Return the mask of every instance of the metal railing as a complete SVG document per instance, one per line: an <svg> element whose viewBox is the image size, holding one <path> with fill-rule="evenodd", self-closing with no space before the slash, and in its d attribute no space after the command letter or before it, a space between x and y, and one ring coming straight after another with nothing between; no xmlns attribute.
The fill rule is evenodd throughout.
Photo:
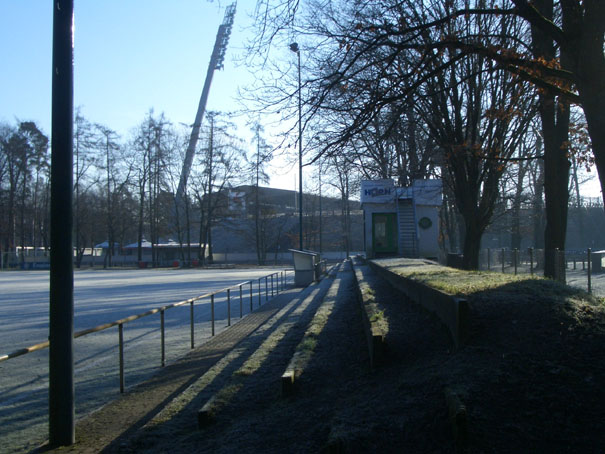
<svg viewBox="0 0 605 454"><path fill-rule="evenodd" d="M480 269L515 274L528 274L532 275L541 272L544 266L544 250L530 247L525 250L500 248L496 249L488 248L480 252ZM593 292L593 274L602 272L601 259L604 254L599 250L596 254L588 247L584 250L568 250L564 251L555 249L554 254L556 279L565 282L567 273L568 277L574 277L577 286L578 272L585 280L582 286L589 292ZM603 288L598 292L603 294ZM574 276L568 273L575 273Z"/></svg>
<svg viewBox="0 0 605 454"><path fill-rule="evenodd" d="M210 298L211 324L211 336L215 336L215 296L220 293L226 292L227 312L227 327L231 326L231 308L232 298L231 291L235 289L239 290L239 317L243 319L244 287L249 287L249 297L250 313L254 308L253 282L258 280L258 307L261 307L262 299L261 280L265 280L265 302L286 288L287 274L292 269L286 269L267 275L182 301L149 310L145 312L123 318L115 321L79 331L74 334L74 339L105 330L117 326L118 330L119 374L120 390L122 394L125 388L124 365L124 325L154 314L160 313L161 367L165 366L166 351L165 346L165 311L170 309L190 305L190 346L192 350L195 346L195 334L194 313L195 303ZM0 356L0 362L25 355L49 347L50 341L43 342Z"/></svg>

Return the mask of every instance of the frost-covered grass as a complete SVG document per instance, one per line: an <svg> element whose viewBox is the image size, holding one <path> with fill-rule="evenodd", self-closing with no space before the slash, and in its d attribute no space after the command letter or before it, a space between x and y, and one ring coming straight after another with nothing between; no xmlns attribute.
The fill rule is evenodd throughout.
<svg viewBox="0 0 605 454"><path fill-rule="evenodd" d="M264 276L276 270L265 268L212 270L151 269L147 270L83 270L74 272L74 288L75 332L244 282ZM0 363L0 439L7 450L18 452L25 449L25 440L30 440L30 449L36 441L42 441L46 434L48 371L48 349ZM49 295L49 271L13 271L0 273L0 355L44 341L48 337ZM74 340L76 392L76 415L80 417L118 396L117 361L117 327ZM158 370L160 363L159 313L124 325L125 345L126 386L130 387L149 377ZM167 361L172 362L190 350L189 326L189 306L166 310L166 347ZM211 307L206 298L195 305L195 341L197 345L210 335L209 316ZM227 323L226 293L222 292L215 300L216 331L223 329ZM239 291L232 291L231 311L232 323L239 319ZM243 315L250 312L249 285L243 288ZM258 286L256 280L253 289L254 308L258 307ZM264 281L262 287L262 303L266 302Z"/></svg>
<svg viewBox="0 0 605 454"><path fill-rule="evenodd" d="M452 295L467 297L490 291L493 297L497 292L500 299L521 299L547 301L574 306L582 305L603 306L603 298L596 297L579 288L570 286L536 275L518 274L518 275L487 271L466 271L430 263L420 260L409 260L405 259L398 262L394 260L376 261L382 265L387 265L388 269L397 274L414 280L436 289Z"/></svg>
<svg viewBox="0 0 605 454"><path fill-rule="evenodd" d="M485 271L465 271L437 265L425 265L416 267L394 268L391 270L402 276L410 278L452 295L467 295L481 291L496 288L513 283L544 280L543 278L536 276L516 275Z"/></svg>

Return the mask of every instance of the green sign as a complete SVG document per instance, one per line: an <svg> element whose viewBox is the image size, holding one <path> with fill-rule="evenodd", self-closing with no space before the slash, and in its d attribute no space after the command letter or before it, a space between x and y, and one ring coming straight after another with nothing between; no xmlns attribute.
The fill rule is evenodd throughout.
<svg viewBox="0 0 605 454"><path fill-rule="evenodd" d="M427 229L431 227L432 226L432 222L430 218L426 217L422 217L419 221L418 223L421 228L423 229Z"/></svg>

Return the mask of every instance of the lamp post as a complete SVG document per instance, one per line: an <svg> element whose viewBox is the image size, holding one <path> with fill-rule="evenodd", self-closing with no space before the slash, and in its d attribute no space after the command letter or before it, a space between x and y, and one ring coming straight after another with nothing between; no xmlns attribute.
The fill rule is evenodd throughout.
<svg viewBox="0 0 605 454"><path fill-rule="evenodd" d="M299 239L299 249L303 250L303 210L302 206L303 200L302 167L302 116L301 93L301 75L300 52L298 44L295 42L290 44L290 50L298 55L298 103L299 147Z"/></svg>
<svg viewBox="0 0 605 454"><path fill-rule="evenodd" d="M73 159L73 0L58 0L53 3L52 105L51 207L50 252L49 331L49 447L72 445L75 441L74 357L73 352L74 317L73 282L72 215Z"/></svg>
<svg viewBox="0 0 605 454"><path fill-rule="evenodd" d="M319 217L319 249L320 255L322 252L322 194L321 177L322 169L321 162L321 158L319 161Z"/></svg>

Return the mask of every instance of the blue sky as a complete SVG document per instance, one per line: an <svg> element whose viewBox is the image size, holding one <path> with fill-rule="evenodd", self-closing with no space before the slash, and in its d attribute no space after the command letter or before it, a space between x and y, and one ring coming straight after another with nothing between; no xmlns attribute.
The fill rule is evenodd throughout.
<svg viewBox="0 0 605 454"><path fill-rule="evenodd" d="M162 112L175 124L191 124L194 120L218 28L223 20L225 7L232 1L181 0L75 0L74 75L74 104L89 121L101 123L115 130L124 137L142 120L149 109L153 108L156 114ZM49 136L51 120L52 1L47 0L0 0L0 33L2 69L0 73L0 122L34 120ZM255 0L239 0L223 70L215 72L206 110L229 111L238 107L235 100L238 86L247 83L247 69L236 65L237 56L242 56ZM292 178L278 178L290 169L273 169L272 185L293 190ZM249 132L244 120L238 122L240 135L248 136Z"/></svg>
<svg viewBox="0 0 605 454"><path fill-rule="evenodd" d="M224 10L231 1L187 0L75 0L74 91L74 106L81 107L83 115L91 121L104 124L124 136L141 121L151 107L157 113L164 112L167 118L175 124L191 124L194 120L217 30L223 20ZM48 0L0 0L0 44L2 66L0 72L0 122L34 120L49 136L51 121L52 2ZM223 71L215 71L207 109L225 111L236 109L237 87L247 82L247 69L236 65L236 57L243 54L250 18L257 0L239 0ZM296 172L282 162L272 170L271 186L293 189ZM586 195L599 195L597 181L583 187ZM240 121L239 134L249 138L248 128ZM284 58L292 57L286 49Z"/></svg>
<svg viewBox="0 0 605 454"><path fill-rule="evenodd" d="M226 2L211 2L204 0L75 0L74 105L82 107L83 115L93 121L102 123L123 134L140 122L151 107L158 113L163 111L172 122L193 122L218 26L222 23ZM1 0L0 5L0 35L3 69L0 73L0 121L35 120L46 132L50 130L52 24L52 2L47 0ZM224 71L216 72L207 109L224 110L235 108L232 98L235 94L238 82L243 82L244 68L234 69L234 55L241 54L244 40L242 28L255 1L239 1Z"/></svg>

